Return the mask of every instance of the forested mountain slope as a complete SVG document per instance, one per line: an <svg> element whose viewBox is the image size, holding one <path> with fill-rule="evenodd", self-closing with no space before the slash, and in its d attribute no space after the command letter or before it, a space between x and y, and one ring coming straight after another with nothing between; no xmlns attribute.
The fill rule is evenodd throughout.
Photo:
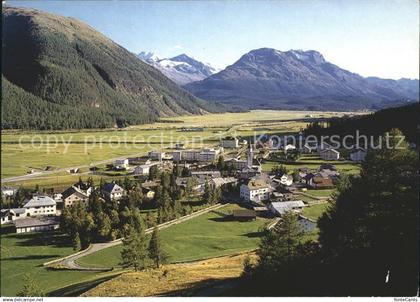
<svg viewBox="0 0 420 302"><path fill-rule="evenodd" d="M2 74L7 80L2 84L3 94L2 106L3 111L2 128L21 128L54 129L102 127L122 126L155 121L158 117L185 114L199 114L209 110L205 102L198 99L182 89L156 69L141 61L136 56L84 23L74 19L50 14L31 9L3 7L3 49Z"/></svg>

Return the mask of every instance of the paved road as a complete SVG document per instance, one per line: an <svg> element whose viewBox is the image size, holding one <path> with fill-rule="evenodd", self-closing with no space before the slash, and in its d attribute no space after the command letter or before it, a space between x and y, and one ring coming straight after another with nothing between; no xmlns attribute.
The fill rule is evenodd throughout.
<svg viewBox="0 0 420 302"><path fill-rule="evenodd" d="M96 252L122 243L122 239L118 239L110 242L102 243L98 243L92 244L86 249L81 252L68 256L64 259L59 259L55 261L44 264L44 266L53 265L51 264L57 265L61 267L65 267L69 269L78 270L101 271L106 271L112 268L98 267L84 267L75 262L76 260ZM168 227L185 221L194 218L203 214L223 207L228 204L217 204L204 209L200 210L189 215L184 216L178 219L166 222L159 225L158 226L159 229L163 229ZM149 228L145 232L147 235L153 231L153 228Z"/></svg>

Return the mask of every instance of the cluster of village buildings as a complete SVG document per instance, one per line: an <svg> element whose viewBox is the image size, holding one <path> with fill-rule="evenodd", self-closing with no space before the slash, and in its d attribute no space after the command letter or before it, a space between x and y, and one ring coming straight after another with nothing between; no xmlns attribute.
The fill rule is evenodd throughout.
<svg viewBox="0 0 420 302"><path fill-rule="evenodd" d="M333 164L325 163L315 170L304 167L297 168L297 173L274 176L262 172L261 163L255 155L255 146L246 142L239 142L238 138L229 137L221 140L220 147L189 150L185 149L183 144L177 144L172 152L152 151L145 157L126 158L115 161L114 166L118 169L130 170L137 177L147 177L152 167L156 166L159 170L167 170L171 171L174 163L182 165L190 171L189 176L177 177L176 184L180 187L186 187L190 177L194 179L193 191L202 195L207 181L211 186L220 188L233 187L238 188L239 195L237 199L241 201L255 213L267 211L280 216L287 211L299 211L307 205L301 200L295 200L293 192L307 188L320 189L333 188L341 175ZM1 224L13 223L17 233L51 230L59 228L59 216L65 207L70 207L77 203L87 204L94 188L80 181L60 193L56 193L51 196L43 195L35 195L25 201L22 208L1 209ZM224 158L225 164L234 172L234 176L223 177L219 170L210 169L227 148L233 150L246 146L246 159L238 157ZM315 148L305 147L299 152L306 153L318 152L320 157L326 161L340 159L340 152L333 149L327 144L323 144ZM104 185L101 190L102 197L106 200L118 200L126 194L125 190L116 183L112 182ZM153 199L158 182L144 180L141 185L145 198ZM350 154L351 160L359 162L363 160L366 154L366 150L356 150ZM17 190L10 188L2 188L2 195L11 197L15 194ZM296 149L292 144L284 146L285 152ZM250 213L241 213L246 216Z"/></svg>

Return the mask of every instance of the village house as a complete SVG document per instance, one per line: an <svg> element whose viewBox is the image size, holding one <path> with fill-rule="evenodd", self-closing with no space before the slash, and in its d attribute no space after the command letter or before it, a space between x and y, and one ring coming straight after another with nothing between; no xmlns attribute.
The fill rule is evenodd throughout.
<svg viewBox="0 0 420 302"><path fill-rule="evenodd" d="M366 150L362 148L358 148L356 149L350 153L350 159L355 162L360 162L364 161L365 158L367 154Z"/></svg>
<svg viewBox="0 0 420 302"><path fill-rule="evenodd" d="M74 205L75 204L80 202L87 206L88 205L89 197L86 193L77 187L73 186L71 186L71 187L65 190L62 194L63 208L69 207Z"/></svg>
<svg viewBox="0 0 420 302"><path fill-rule="evenodd" d="M135 167L134 171L134 175L149 175L150 169L155 164L146 164L142 165Z"/></svg>
<svg viewBox="0 0 420 302"><path fill-rule="evenodd" d="M115 183L108 183L104 185L102 189L102 193L105 198L112 200L117 200L122 198L125 194L125 190Z"/></svg>
<svg viewBox="0 0 420 302"><path fill-rule="evenodd" d="M26 201L23 207L24 208L26 209L26 215L29 216L55 215L56 215L56 201L51 198L47 196L35 196L30 199Z"/></svg>
<svg viewBox="0 0 420 302"><path fill-rule="evenodd" d="M299 212L306 206L302 200L297 200L293 201L287 201L273 202L269 203L268 208L272 213L276 215L281 216L285 213L291 211L295 212Z"/></svg>
<svg viewBox="0 0 420 302"><path fill-rule="evenodd" d="M128 158L123 158L125 159L117 159L115 162L115 166L126 168L128 168L129 164L129 162Z"/></svg>
<svg viewBox="0 0 420 302"><path fill-rule="evenodd" d="M26 209L24 208L14 208L10 209L1 209L1 216L0 214L1 220L1 224L4 224L11 223L16 220L19 219L25 218L26 216Z"/></svg>
<svg viewBox="0 0 420 302"><path fill-rule="evenodd" d="M8 187L2 187L1 190L2 196L9 197L10 197L14 196L17 191L17 189Z"/></svg>
<svg viewBox="0 0 420 302"><path fill-rule="evenodd" d="M293 183L293 177L294 176L285 174L281 176L280 180L280 184L286 186L291 186Z"/></svg>
<svg viewBox="0 0 420 302"><path fill-rule="evenodd" d="M92 193L94 189L89 183L85 183L81 181L79 181L79 182L73 185L75 187L88 196L90 196Z"/></svg>
<svg viewBox="0 0 420 302"><path fill-rule="evenodd" d="M19 233L36 232L54 230L59 228L60 222L60 218L58 217L37 217L35 218L26 218L17 220L14 222L16 231L16 233Z"/></svg>
<svg viewBox="0 0 420 302"><path fill-rule="evenodd" d="M327 176L323 176L322 174L318 173L317 172L309 181L308 185L313 188L316 189L325 189L332 188L334 187L334 183L332 178Z"/></svg>
<svg viewBox="0 0 420 302"><path fill-rule="evenodd" d="M325 149L321 151L320 152L320 157L324 160L338 160L340 156L340 154L337 150L333 149Z"/></svg>
<svg viewBox="0 0 420 302"><path fill-rule="evenodd" d="M244 201L249 202L253 202L260 203L260 202L269 200L271 188L270 187L265 180L261 179L250 179L247 184L242 184L240 188L240 196Z"/></svg>
<svg viewBox="0 0 420 302"><path fill-rule="evenodd" d="M237 138L233 137L226 137L222 139L221 140L220 146L224 148L238 148L239 146L239 140Z"/></svg>

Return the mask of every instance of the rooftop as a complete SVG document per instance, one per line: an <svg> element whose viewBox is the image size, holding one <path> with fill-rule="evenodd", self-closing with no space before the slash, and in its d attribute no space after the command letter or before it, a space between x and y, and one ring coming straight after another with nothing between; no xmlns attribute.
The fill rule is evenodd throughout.
<svg viewBox="0 0 420 302"><path fill-rule="evenodd" d="M39 226L56 225L60 223L60 217L55 216L53 217L47 217L29 218L25 218L17 220L14 223L16 228L33 227Z"/></svg>
<svg viewBox="0 0 420 302"><path fill-rule="evenodd" d="M262 179L253 179L255 180L250 180L247 185L249 189L258 189L267 188L269 187L267 183Z"/></svg>
<svg viewBox="0 0 420 302"><path fill-rule="evenodd" d="M272 202L271 205L276 212L281 215L288 211L291 211L295 209L301 208L306 206L302 200L295 200L297 201L292 201L276 202Z"/></svg>
<svg viewBox="0 0 420 302"><path fill-rule="evenodd" d="M56 202L51 198L47 196L35 196L27 202L23 207L25 208L41 206L49 206L56 205Z"/></svg>

